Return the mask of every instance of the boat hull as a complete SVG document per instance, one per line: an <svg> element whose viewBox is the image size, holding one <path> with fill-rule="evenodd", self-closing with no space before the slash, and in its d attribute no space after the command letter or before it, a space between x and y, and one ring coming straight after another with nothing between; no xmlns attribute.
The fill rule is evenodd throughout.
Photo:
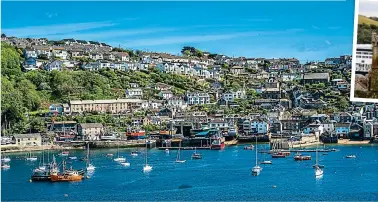
<svg viewBox="0 0 378 202"><path fill-rule="evenodd" d="M223 142L221 144L213 145L211 145L211 150L220 150L224 149L225 145Z"/></svg>
<svg viewBox="0 0 378 202"><path fill-rule="evenodd" d="M84 178L83 177L82 175L51 175L50 178L51 181L54 182L67 182L80 181Z"/></svg>

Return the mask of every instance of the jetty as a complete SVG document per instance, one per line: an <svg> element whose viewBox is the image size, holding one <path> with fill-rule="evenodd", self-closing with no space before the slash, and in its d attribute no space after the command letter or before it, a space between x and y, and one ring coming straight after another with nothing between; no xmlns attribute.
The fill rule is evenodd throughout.
<svg viewBox="0 0 378 202"><path fill-rule="evenodd" d="M178 150L180 148L182 150L196 150L194 149L201 150L211 150L211 147L158 147L159 150L167 150L165 149L174 150Z"/></svg>
<svg viewBox="0 0 378 202"><path fill-rule="evenodd" d="M316 152L316 151L321 152L332 152L332 150L328 149L318 149L320 150L312 149L291 149L289 150L285 149L283 150L278 150L276 151L283 152L297 152L301 153L301 152L303 153ZM274 153L274 151L272 150L260 150L259 153Z"/></svg>

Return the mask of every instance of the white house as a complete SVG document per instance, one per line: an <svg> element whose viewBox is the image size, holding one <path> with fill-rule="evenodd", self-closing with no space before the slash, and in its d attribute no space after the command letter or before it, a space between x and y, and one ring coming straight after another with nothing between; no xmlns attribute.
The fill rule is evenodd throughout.
<svg viewBox="0 0 378 202"><path fill-rule="evenodd" d="M222 95L222 98L227 101L234 101L236 99L244 99L246 96L246 94L244 90L240 90L233 92L234 91L227 92Z"/></svg>
<svg viewBox="0 0 378 202"><path fill-rule="evenodd" d="M58 49L54 49L53 51L52 49L52 55L55 57L60 58L64 60L68 59L68 52L65 50Z"/></svg>
<svg viewBox="0 0 378 202"><path fill-rule="evenodd" d="M210 95L208 93L196 92L186 93L187 104L191 105L202 104L209 104L210 102Z"/></svg>
<svg viewBox="0 0 378 202"><path fill-rule="evenodd" d="M188 106L187 105L183 98L179 97L172 97L167 100L167 105L172 107L184 109Z"/></svg>
<svg viewBox="0 0 378 202"><path fill-rule="evenodd" d="M138 88L133 88L131 89L127 89L126 92L126 97L129 98L136 97L141 98L143 96L143 92L142 89Z"/></svg>

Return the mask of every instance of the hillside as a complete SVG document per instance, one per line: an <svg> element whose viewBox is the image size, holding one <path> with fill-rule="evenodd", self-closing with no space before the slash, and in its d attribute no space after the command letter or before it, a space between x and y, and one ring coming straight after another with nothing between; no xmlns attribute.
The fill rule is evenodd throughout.
<svg viewBox="0 0 378 202"><path fill-rule="evenodd" d="M358 20L358 24L361 24L374 25L378 26L378 21L372 19L362 15L359 15Z"/></svg>
<svg viewBox="0 0 378 202"><path fill-rule="evenodd" d="M359 15L358 24L357 43L360 44L370 44L371 42L372 33L373 31L378 32L378 20L374 20L377 18L372 19L365 16Z"/></svg>

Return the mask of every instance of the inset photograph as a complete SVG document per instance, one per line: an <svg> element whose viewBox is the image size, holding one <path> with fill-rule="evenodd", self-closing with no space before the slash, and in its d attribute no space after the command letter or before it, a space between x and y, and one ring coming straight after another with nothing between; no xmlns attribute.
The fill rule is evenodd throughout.
<svg viewBox="0 0 378 202"><path fill-rule="evenodd" d="M353 101L374 102L378 102L378 30L378 1L374 0L360 0L358 10L357 43L354 47L355 55L353 63L353 69L354 85L352 85L351 100Z"/></svg>

